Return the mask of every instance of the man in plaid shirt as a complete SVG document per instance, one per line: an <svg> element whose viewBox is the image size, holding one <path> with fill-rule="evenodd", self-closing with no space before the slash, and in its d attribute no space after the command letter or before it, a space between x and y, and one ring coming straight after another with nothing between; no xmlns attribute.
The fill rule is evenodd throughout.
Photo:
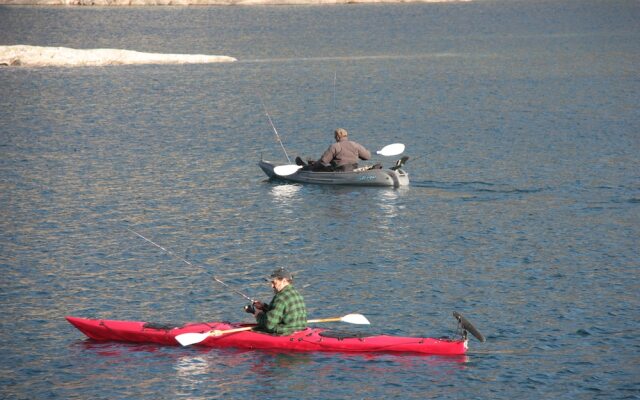
<svg viewBox="0 0 640 400"><path fill-rule="evenodd" d="M307 315L306 308L303 297L299 293L293 286L293 277L289 271L282 267L275 270L270 276L268 280L276 294L268 305L256 301L253 305L253 311L250 306L247 312L253 312L256 318L258 325L258 330L279 335L288 335L296 331L305 329L307 325Z"/></svg>

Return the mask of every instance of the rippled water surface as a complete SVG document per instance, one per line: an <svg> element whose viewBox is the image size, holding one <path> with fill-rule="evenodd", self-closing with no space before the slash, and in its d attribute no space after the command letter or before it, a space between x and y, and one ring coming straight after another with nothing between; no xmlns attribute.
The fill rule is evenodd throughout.
<svg viewBox="0 0 640 400"><path fill-rule="evenodd" d="M0 324L0 397L10 399L59 398L149 399L278 398L503 398L640 398L639 323L640 83L640 8L637 1L502 1L453 4L272 7L82 8L0 7L0 43L87 48L114 48L165 53L224 54L240 59L231 64L78 68L0 68L0 298L3 314ZM402 335L451 336L455 328L454 309L467 316L488 339L483 345L472 339L468 356L297 354L90 342L64 320L64 315L156 321L245 320L244 299L212 280L213 274L253 297L269 300L271 293L260 278L279 265L292 267L313 318L362 313L373 322L368 331ZM394 142L406 143L411 186L402 189L305 186L269 182L256 164L261 157L286 162L260 102L265 104L290 156L317 157L329 145L334 127L345 126L353 138L373 150ZM134 229L175 253L174 258L127 231ZM375 158L389 166L395 159Z"/></svg>

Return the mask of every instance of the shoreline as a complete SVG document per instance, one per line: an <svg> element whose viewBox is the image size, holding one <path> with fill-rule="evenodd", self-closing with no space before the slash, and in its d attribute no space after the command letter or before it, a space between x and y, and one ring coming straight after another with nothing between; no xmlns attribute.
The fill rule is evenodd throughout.
<svg viewBox="0 0 640 400"><path fill-rule="evenodd" d="M0 0L0 6L110 6L117 7L138 6L234 6L267 5L337 5L362 4L433 3L453 3L470 2L474 0Z"/></svg>

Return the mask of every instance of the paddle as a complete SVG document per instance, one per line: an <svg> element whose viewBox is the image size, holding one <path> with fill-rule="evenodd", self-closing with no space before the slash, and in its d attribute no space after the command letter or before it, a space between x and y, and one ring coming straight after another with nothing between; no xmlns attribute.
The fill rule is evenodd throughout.
<svg viewBox="0 0 640 400"><path fill-rule="evenodd" d="M383 156L393 156L398 155L403 153L405 149L405 145L401 143L396 143L385 146L375 153ZM302 166L290 164L286 165L276 166L274 169L274 173L279 176L286 176L291 175L297 172Z"/></svg>
<svg viewBox="0 0 640 400"><path fill-rule="evenodd" d="M183 346L186 346L202 342L210 336L218 337L219 336L232 333L251 330L255 328L255 326L247 326L226 330L213 330L203 333L187 333L178 335L174 338ZM338 322L344 322L354 324L370 324L367 318L360 314L349 314L342 317L308 320L307 323Z"/></svg>
<svg viewBox="0 0 640 400"><path fill-rule="evenodd" d="M353 324L366 325L370 324L369 320L364 316L360 314L349 314L342 317L327 318L321 319L308 320L307 323L313 323L334 322L344 322Z"/></svg>
<svg viewBox="0 0 640 400"><path fill-rule="evenodd" d="M274 168L274 173L279 176L286 176L291 175L298 171L298 170L302 168L302 166L290 164L289 165L285 165L277 166Z"/></svg>
<svg viewBox="0 0 640 400"><path fill-rule="evenodd" d="M391 144L384 147L380 150L376 152L377 154L385 156L395 156L403 153L405 149L405 145L401 143L393 143L395 144Z"/></svg>

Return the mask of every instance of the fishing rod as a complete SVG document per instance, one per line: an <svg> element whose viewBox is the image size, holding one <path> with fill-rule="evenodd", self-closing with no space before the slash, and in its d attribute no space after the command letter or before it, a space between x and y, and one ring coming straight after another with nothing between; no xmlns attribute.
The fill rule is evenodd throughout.
<svg viewBox="0 0 640 400"><path fill-rule="evenodd" d="M336 88L337 74L337 70L334 71L333 90L333 120L334 126L337 126L336 109Z"/></svg>
<svg viewBox="0 0 640 400"><path fill-rule="evenodd" d="M127 228L127 230L148 242L162 250L167 253L182 261L188 265L192 267L196 267L192 263L169 250L152 241L141 234L131 229ZM221 284L237 294L250 301L253 305L256 301L247 295L237 290L221 280L215 276L212 278L217 282ZM204 269L204 267L198 266L199 267Z"/></svg>
<svg viewBox="0 0 640 400"><path fill-rule="evenodd" d="M281 146L284 152L289 164L291 164L291 161L289 157L281 139L274 125L265 105L263 101L261 96L260 95L260 100L266 115L273 130L275 134L277 139Z"/></svg>

